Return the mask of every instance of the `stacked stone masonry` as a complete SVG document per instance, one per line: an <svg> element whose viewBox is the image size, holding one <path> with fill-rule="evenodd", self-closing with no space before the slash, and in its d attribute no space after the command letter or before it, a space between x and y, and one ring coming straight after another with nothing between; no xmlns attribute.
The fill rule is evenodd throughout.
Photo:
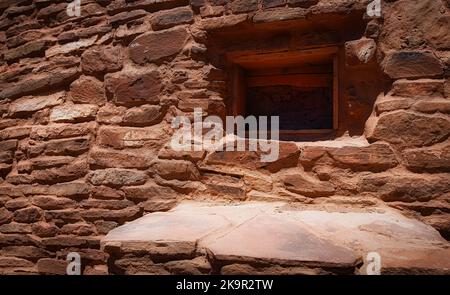
<svg viewBox="0 0 450 295"><path fill-rule="evenodd" d="M68 0L7 0L0 3L0 274L65 274L67 253L74 251L81 253L84 274L108 274L108 254L100 249L100 241L111 230L148 213L169 210L182 200L217 201L282 201L306 204L336 203L390 206L437 229L446 240L450 237L450 0L383 0L383 17L370 19L365 13L368 0L81 0L81 15L69 17L66 11ZM338 46L343 79L340 83L340 126L333 140L320 143L280 141L280 156L276 162L261 163L257 152L177 152L168 145L174 131L170 123L176 115L191 114L194 108L203 108L206 116L229 114L230 98L227 56L235 51L246 52L298 50L331 45ZM184 263L167 263L155 272L180 273L179 267L192 267L208 273L208 263L192 255L176 258ZM310 31L316 24L322 24L323 31Z"/></svg>

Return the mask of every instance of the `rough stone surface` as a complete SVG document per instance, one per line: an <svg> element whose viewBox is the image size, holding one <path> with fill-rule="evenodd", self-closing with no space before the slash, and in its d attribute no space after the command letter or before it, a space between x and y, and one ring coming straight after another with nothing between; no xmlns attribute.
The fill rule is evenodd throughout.
<svg viewBox="0 0 450 295"><path fill-rule="evenodd" d="M347 42L345 45L346 60L346 64L352 66L360 65L362 64L366 64L374 58L376 51L376 44L374 40L365 38L355 41Z"/></svg>
<svg viewBox="0 0 450 295"><path fill-rule="evenodd" d="M65 105L59 106L52 109L50 116L50 120L54 122L77 122L88 121L95 117L98 108L96 105L86 104L77 104L79 105L71 104L67 104Z"/></svg>
<svg viewBox="0 0 450 295"><path fill-rule="evenodd" d="M100 170L93 171L90 175L90 182L95 185L120 186L129 185L136 185L145 183L147 176L144 172L139 171L115 168Z"/></svg>
<svg viewBox="0 0 450 295"><path fill-rule="evenodd" d="M384 62L384 70L387 75L394 79L408 78L412 78L435 77L443 74L443 66L439 59L430 51L399 51L388 55Z"/></svg>
<svg viewBox="0 0 450 295"><path fill-rule="evenodd" d="M409 112L397 111L390 113L381 115L369 139L374 140L384 140L393 144L409 147L420 146L428 146L442 141L447 138L450 131L450 121L446 116L436 115L430 116Z"/></svg>
<svg viewBox="0 0 450 295"><path fill-rule="evenodd" d="M104 48L95 48L89 49L84 52L81 57L81 66L84 73L91 74L97 74L107 72L112 72L120 70L122 67L123 60L121 51L119 47L108 47Z"/></svg>
<svg viewBox="0 0 450 295"><path fill-rule="evenodd" d="M14 101L9 108L9 113L13 115L29 114L49 107L55 106L63 102L64 96L64 92L60 92L55 94L47 96L41 97L43 96L33 97L24 97Z"/></svg>
<svg viewBox="0 0 450 295"><path fill-rule="evenodd" d="M303 175L299 173L293 174L283 176L282 180L286 188L290 191L309 197L319 197L331 195L333 194L335 190L332 184L327 182L323 182L307 175Z"/></svg>
<svg viewBox="0 0 450 295"><path fill-rule="evenodd" d="M433 228L418 221L404 217L395 210L386 208L376 208L352 211L341 207L325 210L293 207L282 203L246 203L238 205L232 205L185 202L168 212L149 214L133 222L113 230L102 240L102 247L119 262L124 254L134 257L134 263L144 263L134 253L146 253L155 260L163 256L185 257L192 254L196 245L199 252L207 250L208 260L212 261L212 265L221 264L220 273L238 273L244 270L230 267L238 261L255 268L264 263L277 266L266 269L266 274L284 267L299 267L296 272L317 273L324 272L331 267L338 273L355 273L364 272L364 265L358 269L358 261L369 251L378 251L384 258L381 273L399 273L409 268L412 273L446 273L450 271L447 242ZM165 264L172 270L176 267L176 273L200 272L198 262L184 260ZM204 261L200 255L197 261ZM418 259L407 259L413 257L421 257ZM186 229L185 224L191 225ZM203 266L204 271L209 269Z"/></svg>
<svg viewBox="0 0 450 295"><path fill-rule="evenodd" d="M117 104L138 103L159 103L159 95L162 88L160 74L156 70L143 73L127 73L113 74L106 76L105 86L107 91L111 94L113 99Z"/></svg>
<svg viewBox="0 0 450 295"><path fill-rule="evenodd" d="M157 32L150 32L137 37L129 46L130 54L131 59L138 64L142 64L164 60L180 52L184 46L189 36L185 28L175 28Z"/></svg>
<svg viewBox="0 0 450 295"><path fill-rule="evenodd" d="M73 82L70 86L70 96L73 102L83 104L94 104L101 105L105 103L106 99L103 83L95 78L86 76L82 76L77 80Z"/></svg>
<svg viewBox="0 0 450 295"><path fill-rule="evenodd" d="M417 253L417 246L398 227L384 226L390 219L381 213L387 205L435 228L445 239L450 239L449 127L450 117L450 31L447 0L383 1L383 18L368 18L365 12L368 0L116 0L82 1L81 17L69 17L66 12L68 1L33 0L7 1L0 4L0 274L63 274L69 250L82 254L83 274L150 274L327 274L360 272L353 265L343 264L338 268L269 260L267 256L347 260L346 249L357 253L358 261L365 256L357 246L367 242L336 243L333 226L351 218L341 212L368 214L380 213L377 224L369 226L372 232L383 232L373 239L380 245L388 245L389 241L379 239L394 231L407 244L382 256L390 266L383 273L447 273L439 256L447 257L440 246ZM228 244L230 240L252 237L264 246L253 250L265 260L216 258L199 250L194 241L168 245L150 242L151 252L145 252L147 246L130 243L125 247L107 246L112 259L100 248L100 240L110 231L149 212L168 212L185 199L200 201L225 201L231 208L225 215L234 221L241 212L235 202L286 202L321 216L314 228L335 212L330 206L341 206L325 234L311 236L302 214L300 226L280 213L254 216L255 223L242 217L242 232L217 237L216 249L226 253L246 251L240 242ZM261 114L289 116L293 123L319 116L324 130L284 131L280 133L279 156L274 162L263 162L261 145L256 151L221 151L199 144L197 133L189 149L179 150L170 144L175 132L172 122L178 115L194 120L194 108L202 108L202 117L251 114L254 106L248 91L254 80L269 84L261 98L274 104ZM289 239L314 250L307 253L288 244L281 245L288 231L294 233ZM193 208L192 220L210 214ZM299 116L293 107L304 103L305 116ZM267 246L266 235L277 237L284 236ZM352 235L337 228L336 237ZM303 86L284 85L273 87L275 81ZM309 88L309 81L322 86ZM213 225L222 217L214 215Z"/></svg>
<svg viewBox="0 0 450 295"><path fill-rule="evenodd" d="M449 172L450 164L450 146L448 143L444 145L433 146L435 147L422 148L405 150L404 155L407 167L414 171L436 171Z"/></svg>
<svg viewBox="0 0 450 295"><path fill-rule="evenodd" d="M193 13L191 9L186 7L180 7L182 8L177 8L167 11L161 11L151 18L150 22L154 30L160 30L169 28L178 25L192 23L194 19L193 18Z"/></svg>

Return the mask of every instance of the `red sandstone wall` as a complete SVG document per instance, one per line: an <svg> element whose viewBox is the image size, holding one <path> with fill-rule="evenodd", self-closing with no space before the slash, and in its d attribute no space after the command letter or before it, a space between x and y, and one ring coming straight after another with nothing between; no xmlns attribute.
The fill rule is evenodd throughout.
<svg viewBox="0 0 450 295"><path fill-rule="evenodd" d="M105 273L107 255L99 250L99 240L112 228L150 212L171 209L180 199L283 200L310 203L333 202L362 206L385 202L432 225L448 238L450 233L450 135L449 66L450 62L449 1L433 0L411 0L383 1L383 19L373 20L362 17L367 1L267 0L258 1L186 0L97 0L82 0L81 17L68 17L65 11L68 2L51 0L2 1L0 24L0 273L65 273L65 255L74 249L82 254L85 273ZM219 50L229 51L229 47L217 45L218 41L229 42L220 32L246 30L259 33L272 30L272 23L297 29L310 22L329 23L331 27L349 17L357 24L368 22L364 35L368 38L350 43L342 54L350 64L366 42L373 42L377 48L368 64L356 60L357 65L347 67L341 89L344 106L341 115L346 131L359 136L364 130L352 127L367 120L365 134L371 145L360 147L304 146L283 142L279 161L262 164L255 153L180 153L165 147L172 133L171 118L200 106L212 114L224 114L228 101L227 74ZM315 33L298 39L300 47L328 42L334 34L328 33L318 42ZM388 93L383 93L384 88L369 82L380 68L389 82ZM344 49L344 42L364 37L343 35L335 40ZM268 44L280 44L269 38Z"/></svg>

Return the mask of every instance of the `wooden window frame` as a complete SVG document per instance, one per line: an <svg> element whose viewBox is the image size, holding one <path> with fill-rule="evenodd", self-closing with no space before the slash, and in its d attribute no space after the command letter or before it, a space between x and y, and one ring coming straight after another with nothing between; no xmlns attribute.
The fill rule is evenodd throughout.
<svg viewBox="0 0 450 295"><path fill-rule="evenodd" d="M247 78L245 74L245 69L259 63L263 64L268 62L274 65L287 66L295 66L300 63L308 61L308 58L313 58L322 57L331 62L333 70L332 76L333 114L333 129L327 129L280 130L280 136L292 136L301 138L303 136L320 136L333 134L339 127L339 61L338 54L339 50L337 46L326 47L271 53L248 53L233 52L227 54L228 66L228 71L230 75L230 81L231 103L230 111L231 115L236 116L245 114L246 92L248 85L259 86L270 85L266 83L267 79L258 79L258 77ZM329 82L329 75L325 76L320 74L299 74L295 75L289 75L289 77L281 77L273 76L274 79L279 79L279 83L286 83L286 85L294 85L298 86L315 85L319 86Z"/></svg>

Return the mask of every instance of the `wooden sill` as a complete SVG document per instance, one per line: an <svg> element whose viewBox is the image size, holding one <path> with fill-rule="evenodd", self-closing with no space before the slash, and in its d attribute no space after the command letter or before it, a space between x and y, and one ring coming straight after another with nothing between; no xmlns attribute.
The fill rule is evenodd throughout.
<svg viewBox="0 0 450 295"><path fill-rule="evenodd" d="M336 129L306 129L304 130L280 130L279 133L280 136L305 136L305 135L309 136L320 135L324 135L333 133ZM246 135L247 138L249 136L249 132L247 130ZM268 131L268 136L270 136L270 131Z"/></svg>

